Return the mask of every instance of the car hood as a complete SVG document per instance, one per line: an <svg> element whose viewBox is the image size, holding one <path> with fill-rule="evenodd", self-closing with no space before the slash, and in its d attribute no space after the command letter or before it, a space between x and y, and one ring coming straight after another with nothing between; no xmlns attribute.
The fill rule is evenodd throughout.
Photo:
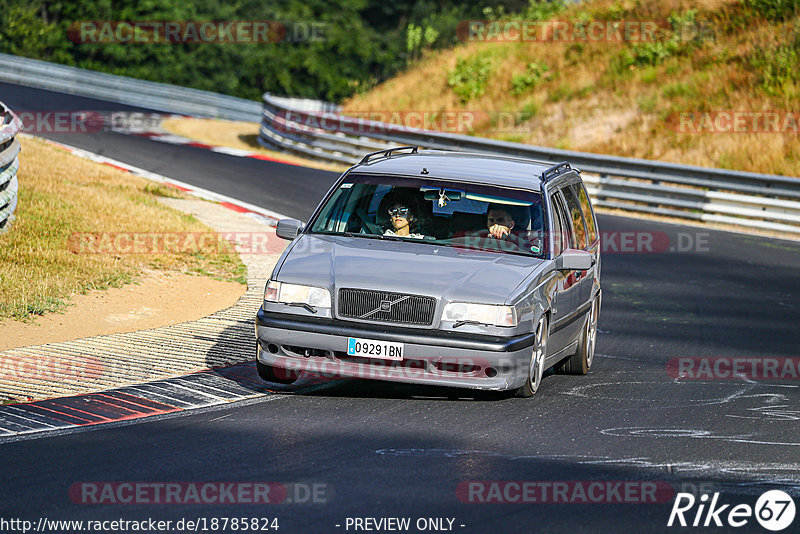
<svg viewBox="0 0 800 534"><path fill-rule="evenodd" d="M300 237L286 256L276 278L281 281L327 287L335 292L340 288L373 289L430 296L452 300L488 303L504 303L514 290L543 260L519 255L467 250L429 244L339 236L305 235Z"/></svg>

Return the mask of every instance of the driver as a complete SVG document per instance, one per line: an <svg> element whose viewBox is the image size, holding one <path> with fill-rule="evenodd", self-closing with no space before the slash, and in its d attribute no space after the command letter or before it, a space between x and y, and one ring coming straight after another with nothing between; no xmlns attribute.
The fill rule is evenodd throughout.
<svg viewBox="0 0 800 534"><path fill-rule="evenodd" d="M523 229L522 231L514 231L516 222L511 210L507 207L501 204L490 204L487 209L487 225L489 237L499 241L499 245L501 249L509 251L530 251L536 254L540 253L541 249L540 243L536 242L529 242L526 236L529 233Z"/></svg>
<svg viewBox="0 0 800 534"><path fill-rule="evenodd" d="M513 228L514 228L515 222L510 212L503 206L495 204L490 204L487 211L487 225L489 234L498 239L503 239L510 235Z"/></svg>

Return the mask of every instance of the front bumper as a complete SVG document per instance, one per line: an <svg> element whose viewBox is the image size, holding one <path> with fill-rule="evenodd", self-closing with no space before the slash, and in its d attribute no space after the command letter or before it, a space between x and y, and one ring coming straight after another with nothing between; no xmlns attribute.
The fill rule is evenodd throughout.
<svg viewBox="0 0 800 534"><path fill-rule="evenodd" d="M313 374L330 377L346 377L493 390L515 389L523 385L527 379L534 334L526 334L513 337L480 336L476 335L366 324L269 312L259 309L256 319L256 333L258 341L257 357L263 364L275 367L306 371ZM350 357L346 354L349 337L404 343L404 359L400 362L371 358Z"/></svg>

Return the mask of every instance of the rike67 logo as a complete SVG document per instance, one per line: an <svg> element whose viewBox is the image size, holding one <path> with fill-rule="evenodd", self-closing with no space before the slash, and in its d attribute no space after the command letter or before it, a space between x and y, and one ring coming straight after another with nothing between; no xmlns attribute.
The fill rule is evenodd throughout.
<svg viewBox="0 0 800 534"><path fill-rule="evenodd" d="M712 497L707 494L702 494L698 499L692 493L677 493L668 521L666 526L695 527L722 527L726 525L736 528L746 525L755 517L756 521L765 529L776 532L784 530L792 524L796 511L795 504L791 496L781 490L772 490L766 492L759 497L754 508L746 504L733 505L719 503L720 493L714 493Z"/></svg>

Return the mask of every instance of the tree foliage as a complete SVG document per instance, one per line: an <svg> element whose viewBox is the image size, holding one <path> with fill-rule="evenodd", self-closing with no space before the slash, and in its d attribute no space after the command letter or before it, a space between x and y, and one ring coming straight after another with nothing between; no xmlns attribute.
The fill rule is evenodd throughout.
<svg viewBox="0 0 800 534"><path fill-rule="evenodd" d="M498 0L490 0L481 5L464 0L386 2L382 0L289 0L279 3L267 3L262 0L206 0L4 0L0 15L0 52L40 59L106 72L223 93L258 100L262 92L339 101L357 92L367 90L405 66L426 49L449 46L455 42L457 23L471 17L479 17L484 7L498 6ZM287 30L281 42L181 43L82 42L70 39L76 23L82 21L277 21ZM516 0L510 7L522 9L525 5ZM309 38L309 29L314 24L316 38Z"/></svg>

